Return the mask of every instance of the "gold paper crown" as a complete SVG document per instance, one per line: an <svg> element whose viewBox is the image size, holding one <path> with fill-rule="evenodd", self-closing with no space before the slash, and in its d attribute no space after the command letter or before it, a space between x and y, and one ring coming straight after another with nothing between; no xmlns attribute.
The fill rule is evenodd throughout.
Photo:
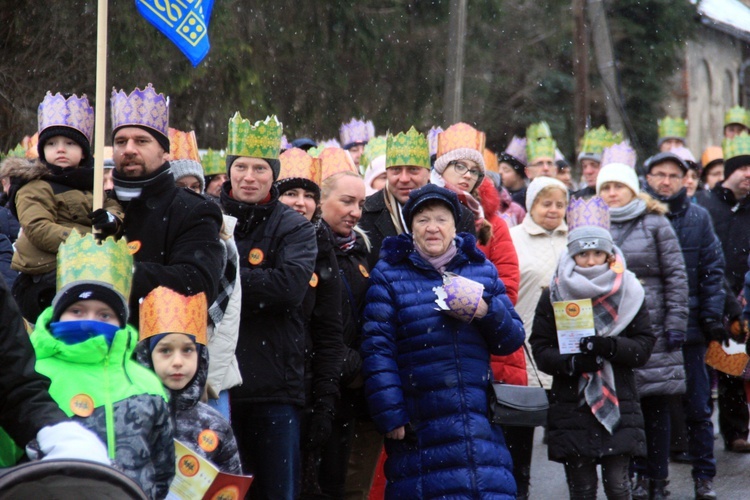
<svg viewBox="0 0 750 500"><path fill-rule="evenodd" d="M31 136L26 136L22 139L21 144L26 149L25 156L28 159L34 159L38 158L38 152L37 145L38 143L39 133L37 132Z"/></svg>
<svg viewBox="0 0 750 500"><path fill-rule="evenodd" d="M526 132L526 137L527 141L531 141L545 138L552 139L552 135L551 130L549 126L546 121L541 121L541 122L529 125Z"/></svg>
<svg viewBox="0 0 750 500"><path fill-rule="evenodd" d="M139 331L139 340L143 340L156 335L167 333L182 333L194 336L196 343L207 345L206 335L208 315L208 306L205 293L189 296L182 295L168 288L161 286L151 291L142 301L140 306Z"/></svg>
<svg viewBox="0 0 750 500"><path fill-rule="evenodd" d="M483 150L483 154L486 170L498 173L499 171L499 167L498 156L492 151L486 148Z"/></svg>
<svg viewBox="0 0 750 500"><path fill-rule="evenodd" d="M580 142L579 149L579 153L584 154L600 155L606 147L622 142L622 133L614 134L603 125L597 128L586 130Z"/></svg>
<svg viewBox="0 0 750 500"><path fill-rule="evenodd" d="M158 95L150 82L144 90L136 88L127 96L123 90L117 91L113 88L111 95L111 115L113 131L124 126L143 126L151 129L168 138L169 108L169 98L158 92Z"/></svg>
<svg viewBox="0 0 750 500"><path fill-rule="evenodd" d="M736 157L750 155L750 135L746 132L742 132L741 134L737 135L730 139L724 139L722 144L723 152L723 157L725 162L730 159Z"/></svg>
<svg viewBox="0 0 750 500"><path fill-rule="evenodd" d="M686 119L680 118L675 118L669 116L657 121L658 124L658 138L659 140L672 138L684 140L687 136L687 128L688 124Z"/></svg>
<svg viewBox="0 0 750 500"><path fill-rule="evenodd" d="M204 172L204 176L208 176L221 174L225 174L227 170L226 165L226 156L224 151L216 151L209 148L206 153L202 156L201 161Z"/></svg>
<svg viewBox="0 0 750 500"><path fill-rule="evenodd" d="M74 94L67 98L58 92L54 95L48 91L43 101L38 108L38 132L42 132L49 127L60 126L71 128L76 130L82 134L90 143L93 137L94 117L94 110L91 106L86 95L82 94L80 98Z"/></svg>
<svg viewBox="0 0 750 500"><path fill-rule="evenodd" d="M279 157L280 163L280 173L277 180L281 180L291 178L300 178L309 180L320 186L321 179L321 160L310 156L307 152L299 148L291 148L283 152Z"/></svg>
<svg viewBox="0 0 750 500"><path fill-rule="evenodd" d="M472 149L481 153L484 150L486 137L484 133L463 122L459 122L450 126L450 127L438 135L437 153L437 157L454 150L459 149Z"/></svg>
<svg viewBox="0 0 750 500"><path fill-rule="evenodd" d="M268 117L263 121L258 121L252 126L249 120L241 118L240 112L236 112L234 116L229 120L228 131L228 143L226 155L270 159L279 159L281 144L281 137L283 133L283 126L275 115Z"/></svg>
<svg viewBox="0 0 750 500"><path fill-rule="evenodd" d="M740 106L734 106L727 111L724 118L724 127L731 124L739 124L745 127L750 129L750 112L746 109Z"/></svg>
<svg viewBox="0 0 750 500"><path fill-rule="evenodd" d="M96 284L111 288L122 297L126 306L130 296L133 274L133 258L124 238L117 241L110 237L100 244L96 240L95 236L90 233L84 236L73 230L65 242L60 245L57 255L57 292L58 296L67 289L78 284Z"/></svg>
<svg viewBox="0 0 750 500"><path fill-rule="evenodd" d="M195 132L193 131L186 132L169 127L169 132L170 152L171 160L190 160L201 163Z"/></svg>
<svg viewBox="0 0 750 500"><path fill-rule="evenodd" d="M397 166L415 166L431 169L428 143L424 135L420 133L412 126L407 133L402 132L397 135L388 134L386 149L386 168Z"/></svg>
<svg viewBox="0 0 750 500"><path fill-rule="evenodd" d="M543 158L555 159L556 149L556 142L550 138L544 138L536 140L527 140L526 145L526 153L528 165L534 164L538 159Z"/></svg>
<svg viewBox="0 0 750 500"><path fill-rule="evenodd" d="M386 136L378 136L371 139L365 147L362 157L360 159L360 164L366 168L376 157L383 156L387 153L386 152L387 139Z"/></svg>
<svg viewBox="0 0 750 500"><path fill-rule="evenodd" d="M320 178L322 182L333 175L344 171L357 172L356 168L350 155L348 152L340 148L328 147L323 150L318 157L320 163L321 173Z"/></svg>

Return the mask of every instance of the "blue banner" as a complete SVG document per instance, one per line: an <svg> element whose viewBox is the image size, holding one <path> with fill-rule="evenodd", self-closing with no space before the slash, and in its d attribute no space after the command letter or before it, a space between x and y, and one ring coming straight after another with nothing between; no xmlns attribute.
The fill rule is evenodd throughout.
<svg viewBox="0 0 750 500"><path fill-rule="evenodd" d="M198 65L207 54L210 48L208 33L208 26L213 5L213 0L135 0L136 6L141 15L165 35L181 50L194 66Z"/></svg>

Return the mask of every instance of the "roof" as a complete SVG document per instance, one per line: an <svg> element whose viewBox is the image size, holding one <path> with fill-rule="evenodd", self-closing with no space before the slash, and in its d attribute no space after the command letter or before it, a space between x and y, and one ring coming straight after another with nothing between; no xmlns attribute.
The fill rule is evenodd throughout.
<svg viewBox="0 0 750 500"><path fill-rule="evenodd" d="M691 0L692 3L697 4L697 11L700 16L701 22L718 30L750 43L750 8L738 0Z"/></svg>

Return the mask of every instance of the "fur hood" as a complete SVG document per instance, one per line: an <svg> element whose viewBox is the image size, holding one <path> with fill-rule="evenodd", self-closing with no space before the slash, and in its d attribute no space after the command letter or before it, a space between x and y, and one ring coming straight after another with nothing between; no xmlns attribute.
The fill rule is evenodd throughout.
<svg viewBox="0 0 750 500"><path fill-rule="evenodd" d="M19 179L25 183L42 177L42 176L50 173L46 166L37 159L32 161L22 158L6 158L0 165L0 177L9 177L12 179Z"/></svg>
<svg viewBox="0 0 750 500"><path fill-rule="evenodd" d="M411 255L416 253L412 235L408 234L402 234L395 237L389 237L384 240L381 250L381 258L392 265L396 264L410 257ZM462 255L470 261L481 262L486 259L484 254L476 247L476 239L473 235L466 233L460 233L456 238L456 244L458 248L458 255Z"/></svg>
<svg viewBox="0 0 750 500"><path fill-rule="evenodd" d="M669 208L666 204L661 202L642 190L637 197L643 200L646 204L646 209L647 213L653 213L659 215L665 215L669 212Z"/></svg>
<svg viewBox="0 0 750 500"><path fill-rule="evenodd" d="M488 218L495 214L500 210L501 204L501 200L500 195L491 180L487 177L485 177L477 189L477 193L484 211L486 217Z"/></svg>

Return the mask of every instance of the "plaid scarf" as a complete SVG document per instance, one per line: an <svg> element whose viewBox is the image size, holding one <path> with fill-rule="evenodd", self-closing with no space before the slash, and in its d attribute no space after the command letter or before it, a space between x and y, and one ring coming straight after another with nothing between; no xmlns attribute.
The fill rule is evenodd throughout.
<svg viewBox="0 0 750 500"><path fill-rule="evenodd" d="M210 306L208 310L209 319L214 326L218 325L222 320L232 294L236 285L238 264L238 251L232 234L233 234L237 219L231 216L224 215L224 224L221 231L221 239L225 255L225 267L219 281L219 289L218 294L215 300Z"/></svg>

